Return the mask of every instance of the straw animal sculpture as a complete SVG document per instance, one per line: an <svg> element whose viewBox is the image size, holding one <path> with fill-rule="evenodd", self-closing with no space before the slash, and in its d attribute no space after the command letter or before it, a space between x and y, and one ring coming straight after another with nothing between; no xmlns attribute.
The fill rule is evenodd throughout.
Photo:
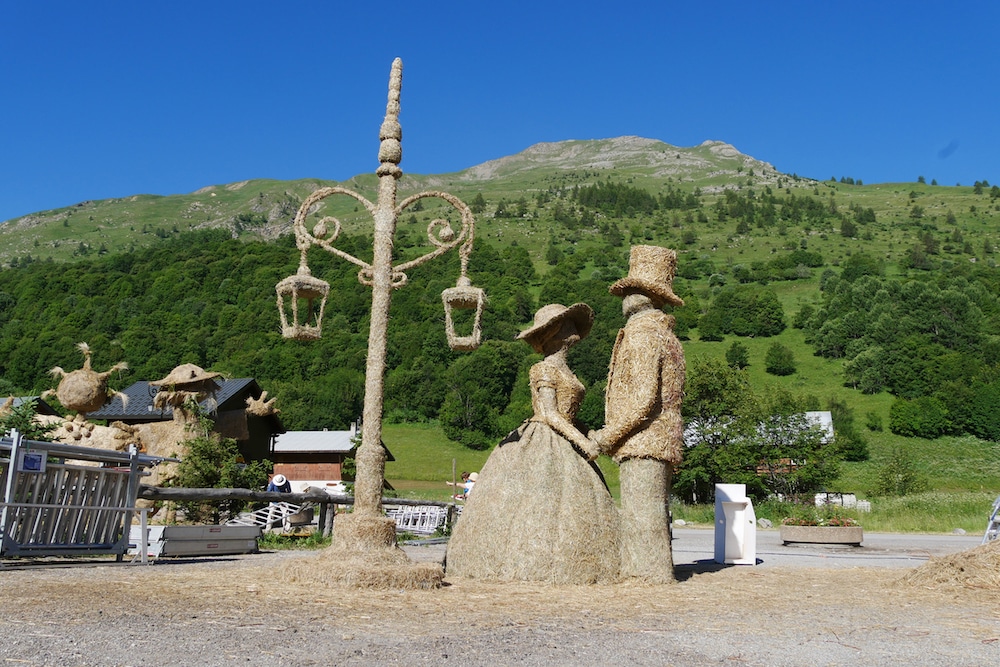
<svg viewBox="0 0 1000 667"><path fill-rule="evenodd" d="M120 362L104 372L94 371L91 366L92 352L87 343L81 342L77 346L84 356L84 364L82 368L68 373L60 367L53 368L50 372L54 377L61 378L56 390L48 390L42 394L43 399L55 395L63 406L82 415L99 409L111 398L118 395L116 391L108 388L107 380L114 372L126 370L129 366L124 362ZM127 398L122 394L123 401Z"/></svg>

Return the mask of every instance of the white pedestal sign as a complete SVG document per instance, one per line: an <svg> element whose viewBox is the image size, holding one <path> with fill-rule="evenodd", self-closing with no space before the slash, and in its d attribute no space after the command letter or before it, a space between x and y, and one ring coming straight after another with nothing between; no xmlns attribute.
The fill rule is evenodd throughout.
<svg viewBox="0 0 1000 667"><path fill-rule="evenodd" d="M752 502L746 495L746 486L742 484L717 484L715 488L715 538L714 561L721 564L756 564L756 518Z"/></svg>

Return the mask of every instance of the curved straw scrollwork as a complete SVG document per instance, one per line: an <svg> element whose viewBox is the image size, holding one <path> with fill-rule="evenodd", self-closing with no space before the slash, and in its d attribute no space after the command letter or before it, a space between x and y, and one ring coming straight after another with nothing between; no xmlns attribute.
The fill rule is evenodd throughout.
<svg viewBox="0 0 1000 667"><path fill-rule="evenodd" d="M306 254L311 246L316 245L370 272L371 265L335 247L333 243L339 236L343 226L335 216L326 216L316 223L310 233L306 226L306 218L314 207L326 198L336 194L346 195L360 202L370 213L374 213L375 205L360 194L342 187L325 187L318 189L306 198L300 206L293 222L293 227L296 238L296 245L300 252L300 263L299 272L309 276Z"/></svg>
<svg viewBox="0 0 1000 667"><path fill-rule="evenodd" d="M395 215L398 217L407 207L424 198L439 198L451 205L460 214L461 228L456 234L448 221L443 219L435 219L428 225L427 232L429 242L435 246L434 250L418 258L400 264L394 268L399 271L404 271L424 263L461 244L460 253L462 264L462 277L466 274L468 261L474 239L474 217L471 210L463 201L451 194L439 191L425 191L408 197L396 207Z"/></svg>

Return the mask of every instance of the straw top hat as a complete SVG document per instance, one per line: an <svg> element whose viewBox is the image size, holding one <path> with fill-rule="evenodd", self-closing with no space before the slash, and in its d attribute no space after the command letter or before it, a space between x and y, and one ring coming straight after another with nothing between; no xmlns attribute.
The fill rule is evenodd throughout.
<svg viewBox="0 0 1000 667"><path fill-rule="evenodd" d="M558 330L566 319L573 321L581 339L588 335L593 323L594 317L593 311L586 303L578 303L568 307L558 304L550 304L542 307L536 312L532 326L518 334L516 339L524 339L537 350L541 347L541 343Z"/></svg>
<svg viewBox="0 0 1000 667"><path fill-rule="evenodd" d="M198 366L193 364L182 364L173 369L166 377L160 380L150 382L149 384L153 386L178 386L194 384L214 379L220 377L220 373L212 372L207 372Z"/></svg>
<svg viewBox="0 0 1000 667"><path fill-rule="evenodd" d="M272 481L275 485L280 486L286 482L286 478L282 474L278 474L273 477Z"/></svg>
<svg viewBox="0 0 1000 667"><path fill-rule="evenodd" d="M676 270L677 258L675 250L654 246L639 245L631 247L629 273L628 275L610 286L609 291L616 296L624 296L628 290L635 290L649 297L657 307L661 307L666 303L676 306L684 306L684 301L673 292L672 285Z"/></svg>

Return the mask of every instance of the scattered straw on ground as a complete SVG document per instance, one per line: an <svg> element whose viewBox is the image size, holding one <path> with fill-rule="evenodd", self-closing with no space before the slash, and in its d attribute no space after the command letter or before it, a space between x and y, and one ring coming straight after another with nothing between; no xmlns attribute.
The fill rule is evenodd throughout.
<svg viewBox="0 0 1000 667"><path fill-rule="evenodd" d="M978 547L938 558L934 558L923 565L909 572L900 579L902 583L915 586L934 587L952 587L961 586L990 589L1000 594L1000 540L994 540Z"/></svg>
<svg viewBox="0 0 1000 667"><path fill-rule="evenodd" d="M283 552L224 562L178 564L166 562L149 567L80 567L0 572L0 592L10 613L33 614L54 622L91 615L99 607L105 614L128 613L135 608L137 590L142 590L142 613L166 619L216 617L245 620L267 615L270 623L314 617L343 630L389 625L401 635L422 635L429 630L459 634L475 629L539 623L581 628L605 626L610 620L621 627L640 628L649 623L759 626L761 617L770 619L767 627L785 624L782 632L811 627L816 619L802 610L811 605L822 607L825 618L873 619L881 624L902 615L948 618L978 607L982 617L1000 617L1000 597L992 590L956 585L933 588L899 585L899 571L877 568L825 569L773 569L733 567L717 572L695 573L672 585L548 585L526 582L493 583L448 577L441 588L428 590L398 589L371 590L349 586L316 585L316 581L286 577L281 573L305 564L310 569L319 564L316 554ZM320 558L332 573L339 567L335 560ZM0 609L0 621L8 615Z"/></svg>
<svg viewBox="0 0 1000 667"><path fill-rule="evenodd" d="M366 552L338 549L330 547L308 558L298 559L283 570L282 577L287 583L332 587L343 586L364 589L377 589L386 590L399 589L416 590L440 588L444 575L443 567L436 563L411 563L401 549L377 549Z"/></svg>

